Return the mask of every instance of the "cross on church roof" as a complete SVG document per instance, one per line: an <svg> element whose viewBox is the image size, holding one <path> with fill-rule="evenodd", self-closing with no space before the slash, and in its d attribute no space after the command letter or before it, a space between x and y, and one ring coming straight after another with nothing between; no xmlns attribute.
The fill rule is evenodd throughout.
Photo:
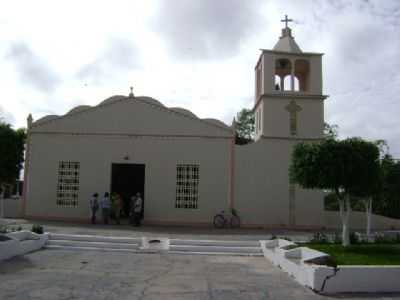
<svg viewBox="0 0 400 300"><path fill-rule="evenodd" d="M285 19L281 20L281 22L285 22L285 28L288 28L288 22L293 22L293 19L288 19L288 17L289 16L285 15Z"/></svg>
<svg viewBox="0 0 400 300"><path fill-rule="evenodd" d="M133 98L134 96L133 92L133 88L131 85L130 90L130 92L129 97Z"/></svg>

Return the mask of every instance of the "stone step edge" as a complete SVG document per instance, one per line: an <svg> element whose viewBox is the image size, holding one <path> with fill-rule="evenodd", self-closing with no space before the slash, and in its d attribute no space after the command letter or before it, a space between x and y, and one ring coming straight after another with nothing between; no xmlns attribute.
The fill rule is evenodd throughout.
<svg viewBox="0 0 400 300"><path fill-rule="evenodd" d="M262 257L264 256L263 253L256 253L236 252L198 252L192 251L194 252L188 251L181 251L171 250L173 251L168 251L169 254L175 254L194 255L212 255L235 256L247 256L258 257Z"/></svg>
<svg viewBox="0 0 400 300"><path fill-rule="evenodd" d="M169 252L165 250L151 249L140 249L142 248L134 249L112 248L89 247L73 246L45 245L44 249L53 250L68 250L89 251L100 251L126 252L138 254L154 254L152 253L159 254L163 254Z"/></svg>
<svg viewBox="0 0 400 300"><path fill-rule="evenodd" d="M87 250L100 251L107 251L124 252L128 252L137 253L140 252L136 249L132 249L114 248L109 248L103 247L105 248L95 247L89 247L75 246L71 246L51 245L47 245L43 248L51 250L82 250L89 251Z"/></svg>
<svg viewBox="0 0 400 300"><path fill-rule="evenodd" d="M120 242L122 241L127 243L132 242L134 243L142 241L142 237L118 237L112 236L90 235L79 235L67 234L49 233L49 239L52 240L64 240L85 241L89 241L94 240L92 241L101 240L106 240L112 242L116 241Z"/></svg>
<svg viewBox="0 0 400 300"><path fill-rule="evenodd" d="M151 251L139 250L129 249L107 248L85 247L63 246L50 245L46 245L44 249L53 250L66 250L85 251L92 250L90 251L119 252L124 252L142 254L155 254L164 253L173 254L196 255L208 255L223 256L221 255L228 256L240 256L257 257L261 257L264 255L261 253L246 253L224 252L200 252L178 251Z"/></svg>
<svg viewBox="0 0 400 300"><path fill-rule="evenodd" d="M66 246L77 244L77 245L82 244L90 244L94 246L116 246L135 247L140 247L140 243L114 243L116 242L111 243L107 242L91 241L87 241L67 240L60 240L50 239L52 240L48 240L46 244L49 245L56 245L60 243L64 244L68 244Z"/></svg>
<svg viewBox="0 0 400 300"><path fill-rule="evenodd" d="M216 252L230 252L229 250L236 252L239 251L248 252L252 252L252 251L261 253L262 251L261 247L242 247L222 246L213 246L193 245L170 245L170 249L173 249L170 251L172 251L176 250L173 248L181 248L182 250L175 249L178 251L191 251L194 249L199 249L195 252L200 252L203 250L207 250L211 248L217 249L221 249L219 250L213 250Z"/></svg>
<svg viewBox="0 0 400 300"><path fill-rule="evenodd" d="M224 246L243 247L261 247L261 245L259 241L244 241L222 240L199 240L179 239L169 239L170 245L194 245L205 246L209 245L210 246Z"/></svg>

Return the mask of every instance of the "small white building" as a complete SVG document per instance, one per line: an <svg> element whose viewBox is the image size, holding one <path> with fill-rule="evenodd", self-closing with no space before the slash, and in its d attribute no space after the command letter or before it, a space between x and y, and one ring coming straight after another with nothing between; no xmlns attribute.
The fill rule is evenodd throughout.
<svg viewBox="0 0 400 300"><path fill-rule="evenodd" d="M243 226L272 227L315 228L323 226L323 195L321 191L304 190L290 183L288 172L292 147L298 142L320 140L323 135L324 113L324 98L322 87L322 54L302 52L292 36L290 28L286 26L273 50L262 50L255 68L255 96L256 142L241 146L235 145L234 128L214 119L200 119L189 111L181 108L169 108L151 97L119 96L110 97L96 106L77 106L63 116L50 115L33 122L31 117L28 121L28 136L23 211L24 217L51 220L89 221L89 199L93 193L116 192L122 195L125 201L137 192L142 193L144 200L144 222L166 224L211 224L216 213L233 207L239 212Z"/></svg>

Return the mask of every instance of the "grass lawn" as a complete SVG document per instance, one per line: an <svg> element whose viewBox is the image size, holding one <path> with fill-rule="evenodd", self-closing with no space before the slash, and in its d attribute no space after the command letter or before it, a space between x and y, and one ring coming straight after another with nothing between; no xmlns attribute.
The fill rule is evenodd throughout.
<svg viewBox="0 0 400 300"><path fill-rule="evenodd" d="M307 247L329 254L336 260L338 265L400 265L400 244L359 244L350 246L345 248L337 244L306 244Z"/></svg>

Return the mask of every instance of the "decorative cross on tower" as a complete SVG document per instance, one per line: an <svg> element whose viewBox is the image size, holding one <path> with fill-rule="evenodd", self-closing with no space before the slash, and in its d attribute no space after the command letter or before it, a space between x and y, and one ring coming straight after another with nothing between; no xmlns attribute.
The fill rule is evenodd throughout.
<svg viewBox="0 0 400 300"><path fill-rule="evenodd" d="M296 103L293 99L285 108L290 114L290 119L289 117L290 125L290 129L291 135L296 135L297 133L297 113L303 109L298 105Z"/></svg>
<svg viewBox="0 0 400 300"><path fill-rule="evenodd" d="M285 22L285 28L288 28L288 24L289 22L293 22L293 19L288 19L288 17L289 16L285 15L285 19L281 20L281 22Z"/></svg>

